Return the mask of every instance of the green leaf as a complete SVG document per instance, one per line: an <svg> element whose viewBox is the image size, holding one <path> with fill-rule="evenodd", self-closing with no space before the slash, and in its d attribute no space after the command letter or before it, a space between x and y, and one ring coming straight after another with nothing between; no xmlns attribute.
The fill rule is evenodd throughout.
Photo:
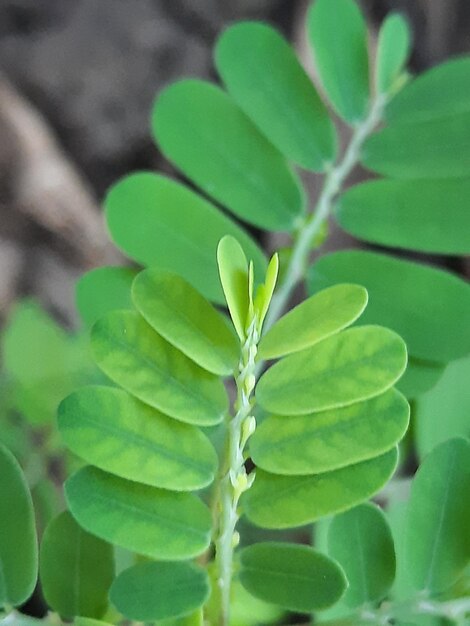
<svg viewBox="0 0 470 626"><path fill-rule="evenodd" d="M90 464L117 476L156 487L178 491L196 490L206 486L213 481L217 467L217 456L211 442L198 428L173 420L135 399L122 390L105 387L85 387L67 397L59 407L58 421L60 432L65 443L73 452Z"/></svg>
<svg viewBox="0 0 470 626"><path fill-rule="evenodd" d="M121 267L100 267L84 274L76 284L76 295L77 307L82 319L88 327L92 326L99 318L116 309L133 309L131 294L131 286L137 272L131 268Z"/></svg>
<svg viewBox="0 0 470 626"><path fill-rule="evenodd" d="M107 222L115 243L134 260L145 265L154 266L174 272L182 276L207 298L218 303L225 303L217 271L216 252L218 243L223 236L231 235L237 239L249 258L254 260L256 277L261 281L266 268L266 260L261 250L245 232L210 203L183 185L163 176L147 172L132 174L123 179L111 188L105 201Z"/></svg>
<svg viewBox="0 0 470 626"><path fill-rule="evenodd" d="M412 486L405 532L405 554L411 582L415 589L426 591L431 594L443 591L456 581L470 561L470 506L470 442L462 438L455 438L440 444L426 457L415 475Z"/></svg>
<svg viewBox="0 0 470 626"><path fill-rule="evenodd" d="M324 105L310 79L301 65L291 47L277 31L268 25L257 22L242 22L229 27L218 41L215 54L217 68L230 94L265 136L287 157L299 165L314 171L322 171L334 159L336 152L335 130Z"/></svg>
<svg viewBox="0 0 470 626"><path fill-rule="evenodd" d="M250 521L261 527L276 529L296 527L311 523L325 516L345 511L368 499L378 492L390 478L396 469L398 457L397 449L395 448L385 454L373 459L330 472L309 476L282 476L268 473L258 468L256 478L252 486L242 498L242 507Z"/></svg>
<svg viewBox="0 0 470 626"><path fill-rule="evenodd" d="M135 280L132 289L132 296L136 307L150 325L170 343L203 368L214 374L227 375L234 371L238 360L238 342L220 313L184 279L175 274L154 268L141 272Z"/></svg>
<svg viewBox="0 0 470 626"><path fill-rule="evenodd" d="M226 94L212 84L197 80L185 80L171 85L164 90L157 100L153 115L153 133L163 153L187 176L205 192L247 222L268 230L290 230L294 228L298 217L303 212L304 200L298 177L290 170L282 156Z"/></svg>
<svg viewBox="0 0 470 626"><path fill-rule="evenodd" d="M342 195L336 208L336 218L342 228L359 239L388 246L441 254L470 254L470 218L462 199L470 197L470 178L445 180L421 180L418 185L415 181L378 180L355 186Z"/></svg>
<svg viewBox="0 0 470 626"><path fill-rule="evenodd" d="M38 555L34 513L31 496L25 478L19 465L15 458L4 446L0 444L0 607L7 605L18 606L25 602L33 592L36 583L38 564Z"/></svg>
<svg viewBox="0 0 470 626"><path fill-rule="evenodd" d="M363 287L356 285L337 285L307 299L290 311L271 328L262 339L260 343L260 357L264 359L273 359L308 348L351 324L361 315L367 304L367 292Z"/></svg>
<svg viewBox="0 0 470 626"><path fill-rule="evenodd" d="M261 333L262 326L270 305L274 292L278 277L279 269L279 257L277 253L275 253L269 262L264 283L258 286L253 304L254 312L258 320L259 333Z"/></svg>
<svg viewBox="0 0 470 626"><path fill-rule="evenodd" d="M302 545L272 542L264 542L244 548L240 555L240 579L243 586L254 596L292 611L305 613L329 607L339 600L348 584L341 568L331 559L310 547Z"/></svg>
<svg viewBox="0 0 470 626"><path fill-rule="evenodd" d="M415 442L421 459L427 454L438 444L451 437L462 436L470 438L470 387L468 383L470 379L470 356L454 362L448 365L441 378L434 388L418 398L415 409L414 418L414 426Z"/></svg>
<svg viewBox="0 0 470 626"><path fill-rule="evenodd" d="M415 399L422 394L435 386L441 377L446 366L443 364L417 359L410 357L404 376L397 382L397 389L403 393L409 399Z"/></svg>
<svg viewBox="0 0 470 626"><path fill-rule="evenodd" d="M408 123L392 124L371 136L364 144L361 156L362 163L369 169L380 174L396 178L407 179L438 178L438 179L466 177L470 170L470 111L452 114L447 117L438 118L427 121Z"/></svg>
<svg viewBox="0 0 470 626"><path fill-rule="evenodd" d="M373 252L347 250L325 255L314 264L309 273L309 286L312 293L339 282L355 282L364 286L369 294L368 306L361 318L361 324L382 324L394 330L403 337L412 356L421 359L439 362L445 362L464 356L470 352L470 325L461 322L470 318L470 286L453 274L435 268Z"/></svg>
<svg viewBox="0 0 470 626"><path fill-rule="evenodd" d="M394 91L401 76L410 53L411 37L408 23L404 17L397 13L390 13L384 21L380 29L377 47L376 74L375 79L378 93L386 94Z"/></svg>
<svg viewBox="0 0 470 626"><path fill-rule="evenodd" d="M167 560L177 560L191 558L200 554L209 546L211 535L211 515L206 506L193 494L168 491L133 482L109 475L96 468L88 466L78 471L66 481L65 490L67 500L70 510L80 525L93 534L109 542L151 558Z"/></svg>
<svg viewBox="0 0 470 626"><path fill-rule="evenodd" d="M330 471L375 457L391 449L399 442L406 432L409 420L409 406L405 399L399 392L391 389L378 397L346 407L313 414L297 416L270 416L261 423L250 440L250 455L257 466L269 472L286 475L305 475Z"/></svg>
<svg viewBox="0 0 470 626"><path fill-rule="evenodd" d="M261 378L256 389L256 397L259 403L265 410L284 415L300 415L345 406L377 396L391 387L404 372L407 360L406 348L402 339L392 331L378 326L369 326L349 329L328 338L312 347L285 358L270 368Z"/></svg>
<svg viewBox="0 0 470 626"><path fill-rule="evenodd" d="M210 590L208 575L202 567L189 562L156 562L151 563L141 563L122 572L113 583L110 594L111 603L128 619L144 622L149 622L188 615L203 605L209 596Z"/></svg>
<svg viewBox="0 0 470 626"><path fill-rule="evenodd" d="M217 378L203 370L156 333L136 312L116 311L99 320L92 329L92 350L97 363L104 373L139 399L168 415L184 422L200 425L214 425L221 421L227 409L228 401L222 382Z"/></svg>
<svg viewBox="0 0 470 626"><path fill-rule="evenodd" d="M108 604L108 592L114 577L114 559L112 546L82 530L67 510L51 521L45 530L41 544L40 559L40 571L41 587L48 605L63 618L69 619L77 615L99 619L105 614Z"/></svg>
<svg viewBox="0 0 470 626"><path fill-rule="evenodd" d="M245 341L246 331L246 324L248 316L249 306L248 263L243 250L235 238L226 235L220 242L217 249L217 259L219 270L220 279L230 313L234 326L241 341Z"/></svg>
<svg viewBox="0 0 470 626"><path fill-rule="evenodd" d="M366 116L369 104L369 66L367 46L367 28L363 17L358 7L353 0L316 0L311 7L308 17L308 31L310 42L314 52L314 60L323 86L337 113L348 122L354 124L360 121Z"/></svg>
<svg viewBox="0 0 470 626"><path fill-rule="evenodd" d="M470 111L470 93L468 86L470 79L470 59L467 55L440 64L425 72L409 83L400 92L388 105L386 109L386 116L389 121L395 123L408 123L426 121Z"/></svg>
<svg viewBox="0 0 470 626"><path fill-rule="evenodd" d="M349 584L342 601L346 606L353 608L378 601L384 598L393 583L395 576L395 557L394 544L390 528L383 512L375 505L371 503L365 503L332 519L328 532L328 552L343 568Z"/></svg>
<svg viewBox="0 0 470 626"><path fill-rule="evenodd" d="M282 615L282 609L273 605L256 598L245 589L241 584L239 579L234 579L232 586L232 594L230 610L230 626L259 626L259 624L266 624L277 623Z"/></svg>

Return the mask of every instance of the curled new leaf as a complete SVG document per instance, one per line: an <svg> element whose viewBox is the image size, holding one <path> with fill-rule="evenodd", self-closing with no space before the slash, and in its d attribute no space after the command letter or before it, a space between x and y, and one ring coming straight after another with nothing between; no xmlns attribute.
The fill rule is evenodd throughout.
<svg viewBox="0 0 470 626"><path fill-rule="evenodd" d="M250 300L248 276L248 262L243 250L237 240L229 236L225 236L220 242L217 249L217 257L220 279L229 310L234 326L241 341L244 341L246 333L246 324L248 316Z"/></svg>
<svg viewBox="0 0 470 626"><path fill-rule="evenodd" d="M383 94L388 92L392 92L396 86L409 55L410 51L410 33L408 23L400 14L392 13L387 16L382 25L379 34L377 49L376 74L375 80L378 92Z"/></svg>

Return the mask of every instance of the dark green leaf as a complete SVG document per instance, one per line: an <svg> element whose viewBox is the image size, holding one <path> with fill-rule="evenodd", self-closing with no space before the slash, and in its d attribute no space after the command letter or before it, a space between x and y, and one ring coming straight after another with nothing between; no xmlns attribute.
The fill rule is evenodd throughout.
<svg viewBox="0 0 470 626"><path fill-rule="evenodd" d="M153 116L153 131L159 145L165 155L205 192L223 204L239 217L257 226L272 230L290 230L295 227L298 216L302 213L304 200L298 179L288 167L281 155L225 93L213 85L197 80L187 80L175 83L162 92L157 101Z"/></svg>
<svg viewBox="0 0 470 626"><path fill-rule="evenodd" d="M70 510L81 526L93 534L109 542L154 559L173 560L187 559L201 554L209 546L211 535L211 515L206 506L194 495L187 493L178 493L159 489L115 477L105 473L98 469L89 466L80 470L67 480L65 487L66 495Z"/></svg>
<svg viewBox="0 0 470 626"><path fill-rule="evenodd" d="M404 397L393 389L375 398L346 407L303 416L270 416L261 423L250 440L250 454L257 466L269 472L290 475L305 475L330 471L378 456L394 447L405 434L409 419L409 407Z"/></svg>
<svg viewBox="0 0 470 626"><path fill-rule="evenodd" d="M441 377L446 366L442 364L430 361L425 361L411 357L408 362L407 368L404 375L397 383L397 389L403 393L409 399L414 399L435 386Z"/></svg>
<svg viewBox="0 0 470 626"><path fill-rule="evenodd" d="M185 616L203 605L207 599L210 591L209 581L206 571L198 565L186 562L155 562L139 564L121 573L114 582L110 594L111 603L128 619L144 622L151 622L164 619Z"/></svg>
<svg viewBox="0 0 470 626"><path fill-rule="evenodd" d="M219 379L203 370L154 331L136 312L116 311L99 320L92 329L92 347L95 360L104 373L139 399L168 415L184 422L200 425L212 425L221 422L227 409L228 399L222 383Z"/></svg>
<svg viewBox="0 0 470 626"><path fill-rule="evenodd" d="M348 122L355 124L366 116L369 103L369 66L367 44L367 28L363 17L357 5L353 0L316 0L311 7L308 18L308 33L314 53L315 64L324 88L336 112Z"/></svg>
<svg viewBox="0 0 470 626"><path fill-rule="evenodd" d="M376 83L378 92L384 94L389 92L393 92L402 73L409 56L410 50L410 33L407 21L400 14L392 13L387 16L382 25L379 34L377 49L376 72Z"/></svg>
<svg viewBox="0 0 470 626"><path fill-rule="evenodd" d="M347 582L342 570L334 561L310 547L294 544L266 542L247 547L241 552L240 559L241 566L240 579L244 587L256 597L292 611L305 612L327 608L339 600L347 586Z"/></svg>
<svg viewBox="0 0 470 626"><path fill-rule="evenodd" d="M249 288L248 267L248 262L243 250L237 241L233 237L227 236L220 241L217 250L217 259L219 270L220 279L233 324L242 343L246 336L246 326L248 315L250 299Z"/></svg>
<svg viewBox="0 0 470 626"><path fill-rule="evenodd" d="M244 231L211 204L184 186L163 176L147 172L134 174L123 179L111 188L106 199L106 213L108 225L115 242L129 256L140 263L172 271L182 276L211 301L225 303L219 280L216 262L216 249L221 238L226 235L232 235L239 241L249 259L253 259L257 279L262 280L266 267L266 260L260 249Z"/></svg>
<svg viewBox="0 0 470 626"><path fill-rule="evenodd" d="M115 475L156 487L180 491L199 489L208 485L213 481L217 466L217 455L209 440L198 428L173 420L135 399L122 390L105 387L85 387L67 397L59 407L58 423L63 440L73 452L91 464Z"/></svg>
<svg viewBox="0 0 470 626"><path fill-rule="evenodd" d="M345 511L370 498L382 488L395 471L398 457L397 449L395 448L385 454L370 460L330 472L309 476L283 476L271 474L259 469L256 473L256 478L252 487L246 493L242 500L242 506L248 518L254 523L265 528L287 528L301 526L315 521L325 516Z"/></svg>
<svg viewBox="0 0 470 626"><path fill-rule="evenodd" d="M310 348L285 358L269 369L260 380L256 389L256 396L259 403L265 410L278 414L291 415L300 415L344 406L379 395L391 387L404 372L407 360L405 344L400 337L388 329L376 325L346 330L330 337Z"/></svg>
<svg viewBox="0 0 470 626"><path fill-rule="evenodd" d="M77 615L95 618L101 618L106 611L108 603L108 592L114 577L114 559L112 546L82 530L68 512L64 512L50 522L46 529L41 543L40 562L40 571L41 587L48 605L63 617L69 619Z"/></svg>
<svg viewBox="0 0 470 626"><path fill-rule="evenodd" d="M338 282L355 282L364 286L369 294L368 306L360 320L364 324L382 324L393 329L403 337L412 356L426 360L444 362L464 356L470 352L470 325L461 322L470 318L470 286L452 274L438 269L376 253L361 251L344 251L323 256L315 263L309 274L310 292L313 293Z"/></svg>
<svg viewBox="0 0 470 626"><path fill-rule="evenodd" d="M277 31L265 24L254 22L237 23L227 29L218 42L215 55L217 68L229 92L239 105L271 142L287 157L303 167L320 172L334 159L336 151L335 131L325 106L318 95L312 83L290 46Z"/></svg>

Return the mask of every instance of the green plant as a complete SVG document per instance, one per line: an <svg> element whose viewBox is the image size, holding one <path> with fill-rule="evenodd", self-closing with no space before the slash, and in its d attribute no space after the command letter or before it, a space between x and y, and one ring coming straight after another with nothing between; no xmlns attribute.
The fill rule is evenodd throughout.
<svg viewBox="0 0 470 626"><path fill-rule="evenodd" d="M322 255L308 268L310 253L326 240L330 215L344 230L369 243L436 254L464 254L470 252L469 219L460 200L469 196L470 58L451 60L413 80L404 70L410 48L407 24L398 14L387 17L380 31L374 71L370 72L365 23L353 0L315 0L308 16L308 29L323 93L338 116L352 129L349 143L341 153L328 108L287 43L271 27L256 23L235 24L221 36L214 57L226 90L190 79L170 86L157 98L151 129L163 153L203 192L241 220L264 230L290 232L293 244L268 261L251 236L209 200L170 178L147 172L130 175L112 187L105 202L108 227L118 247L147 269L101 268L84 276L77 286L78 308L91 333L92 358L107 378L73 392L59 404L58 427L67 448L86 464L65 481L68 510L49 523L41 545L40 576L47 603L64 619L155 622L160 624L238 626L277 622L285 611L314 615L315 624L465 624L470 615L469 572L470 426L460 400L447 405L449 397L463 398L458 382L468 368L470 287L452 273L376 251L350 250ZM29 594L10 592L9 571L16 530L10 523L13 541L0 542L3 602L7 610ZM314 211L307 212L305 194L294 166L323 175ZM384 177L344 189L351 171L360 163ZM283 316L296 286L305 280L310 296ZM32 540L22 589L31 592L36 548ZM447 429L434 433L436 398L449 413ZM423 460L413 480L405 472L411 446ZM28 500L27 491L17 503L0 500L11 521ZM314 547L299 544L298 527L313 529ZM413 430L397 452L410 420L410 399ZM375 495L385 511L366 501Z"/></svg>

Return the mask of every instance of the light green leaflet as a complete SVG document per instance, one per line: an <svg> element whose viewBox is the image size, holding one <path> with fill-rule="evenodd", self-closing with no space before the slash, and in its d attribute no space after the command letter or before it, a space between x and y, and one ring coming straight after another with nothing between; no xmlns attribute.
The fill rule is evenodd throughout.
<svg viewBox="0 0 470 626"><path fill-rule="evenodd" d="M308 31L310 42L314 52L314 61L323 86L337 113L349 123L355 124L366 116L369 103L369 66L367 44L367 28L363 17L354 0L317 0L312 4L308 17Z"/></svg>
<svg viewBox="0 0 470 626"><path fill-rule="evenodd" d="M240 580L244 587L256 597L290 610L305 613L329 607L339 600L347 586L347 582L343 572L336 562L310 547L296 544L265 542L249 546L240 552Z"/></svg>
<svg viewBox="0 0 470 626"><path fill-rule="evenodd" d="M217 249L217 257L220 279L230 313L234 326L241 341L245 341L246 331L246 325L250 302L248 284L248 263L243 250L237 240L229 236L225 236L220 242Z"/></svg>
<svg viewBox="0 0 470 626"><path fill-rule="evenodd" d="M269 472L288 475L305 475L330 471L375 457L391 449L399 442L406 432L409 420L409 406L403 395L392 389L375 398L345 407L312 414L297 416L270 416L261 423L250 440L250 455L257 466Z"/></svg>
<svg viewBox="0 0 470 626"><path fill-rule="evenodd" d="M270 305L274 292L278 276L279 268L279 258L276 252L272 257L268 265L265 280L262 284L258 285L254 299L253 306L254 311L258 319L258 328L260 334L261 332L262 326Z"/></svg>
<svg viewBox="0 0 470 626"><path fill-rule="evenodd" d="M398 457L397 449L395 448L385 454L370 460L331 472L309 476L283 476L271 474L259 469L252 487L242 498L242 507L250 521L259 526L274 529L291 528L311 523L323 517L347 510L367 500L380 490L393 474L396 468Z"/></svg>
<svg viewBox="0 0 470 626"><path fill-rule="evenodd" d="M399 82L410 53L410 31L407 21L399 13L391 13L385 19L380 29L377 47L376 72L375 80L378 93L387 94L385 93L393 92Z"/></svg>
<svg viewBox="0 0 470 626"><path fill-rule="evenodd" d="M238 342L220 313L185 280L176 274L153 268L141 272L135 279L132 289L132 297L136 307L149 324L163 337L187 356L209 372L220 375L229 375L234 371L238 360Z"/></svg>
<svg viewBox="0 0 470 626"><path fill-rule="evenodd" d="M414 430L416 446L421 459L437 445L450 437L459 436L470 437L470 356L449 364L435 387L418 398L415 409L414 418Z"/></svg>
<svg viewBox="0 0 470 626"><path fill-rule="evenodd" d="M137 312L116 311L99 320L93 327L91 336L92 348L95 360L104 373L139 399L168 415L182 421L198 425L214 425L221 421L227 409L228 399L221 380L203 370L170 344L153 330Z"/></svg>
<svg viewBox="0 0 470 626"><path fill-rule="evenodd" d="M437 447L426 457L417 472L413 481L405 530L405 555L411 583L415 589L424 590L431 594L443 591L451 586L460 576L470 561L470 441L462 438L449 439Z"/></svg>
<svg viewBox="0 0 470 626"><path fill-rule="evenodd" d="M386 116L389 121L395 123L410 123L435 119L449 115L470 111L470 93L468 87L470 80L470 57L456 58L440 64L425 72L409 83L388 105L386 109Z"/></svg>
<svg viewBox="0 0 470 626"><path fill-rule="evenodd" d="M351 324L361 315L367 304L367 292L362 286L345 284L332 287L321 292L307 299L290 311L275 324L260 341L260 357L264 359L273 359L308 348Z"/></svg>
<svg viewBox="0 0 470 626"><path fill-rule="evenodd" d="M269 624L278 622L283 613L281 608L256 598L245 589L241 584L239 579L234 579L232 586L233 594L231 604L231 620L230 624L234 626L259 626L259 624Z"/></svg>
<svg viewBox="0 0 470 626"><path fill-rule="evenodd" d="M142 622L153 622L157 620L180 617L190 614L205 603L210 593L210 587L207 572L201 567L191 562L149 562L136 565L122 572L113 583L110 594L111 601L121 614L131 620Z"/></svg>
<svg viewBox="0 0 470 626"><path fill-rule="evenodd" d="M461 322L470 318L470 286L453 274L428 266L372 252L348 250L325 255L314 264L309 272L309 292L313 293L338 282L355 282L364 286L369 294L368 306L361 318L361 324L382 324L398 332L406 342L410 355L421 359L443 363L467 355L470 351L470 325Z"/></svg>
<svg viewBox="0 0 470 626"><path fill-rule="evenodd" d="M209 546L211 534L211 515L206 506L193 494L167 491L112 476L88 465L76 473L66 481L65 489L67 501L71 512L82 527L93 534L107 541L142 555L156 559L169 560L189 559L202 553Z"/></svg>
<svg viewBox="0 0 470 626"><path fill-rule="evenodd" d="M134 269L122 267L99 267L88 272L79 279L76 286L76 295L77 307L81 317L89 328L101 317L111 311L118 309L133 309L131 294L131 288L132 282L137 273Z"/></svg>
<svg viewBox="0 0 470 626"><path fill-rule="evenodd" d="M326 339L312 347L283 359L270 368L261 378L256 389L256 399L265 410L278 414L291 415L301 415L344 406L376 396L387 390L398 380L405 370L407 359L406 348L402 339L396 334L388 329L376 325L349 329Z"/></svg>
<svg viewBox="0 0 470 626"><path fill-rule="evenodd" d="M287 158L308 169L320 171L333 160L336 152L336 140L334 128L326 109L310 79L301 65L291 47L278 32L268 25L257 22L242 22L229 27L220 38L216 47L215 56L217 68L230 94L261 131ZM269 72L264 71L266 67L270 68Z"/></svg>
<svg viewBox="0 0 470 626"><path fill-rule="evenodd" d="M470 254L470 217L462 198L470 197L470 177L460 179L440 180L421 180L417 186L416 181L378 180L355 186L342 195L336 208L336 218L342 228L351 234L363 240L388 246L442 254ZM424 213L427 219L422 220Z"/></svg>
<svg viewBox="0 0 470 626"><path fill-rule="evenodd" d="M291 171L283 157L224 92L212 84L197 80L185 80L170 85L159 96L153 114L153 133L161 150L184 174L209 195L224 205L239 217L259 227L271 230L291 230L304 209L304 198L298 177Z"/></svg>
<svg viewBox="0 0 470 626"><path fill-rule="evenodd" d="M349 585L340 603L353 608L378 601L384 598L393 583L395 575L395 557L394 544L390 528L384 514L375 504L365 503L332 519L328 531L328 554L336 560L344 569Z"/></svg>
<svg viewBox="0 0 470 626"><path fill-rule="evenodd" d="M99 619L105 614L108 604L108 592L114 577L114 558L112 546L86 532L78 525L69 512L64 512L52 520L45 530L41 544L40 561L40 573L41 587L48 605L63 618L70 619L77 615Z"/></svg>
<svg viewBox="0 0 470 626"><path fill-rule="evenodd" d="M59 406L58 421L60 432L65 443L72 451L89 463L117 476L156 487L178 491L185 491L199 489L208 485L213 481L217 466L217 455L210 441L198 428L178 422L135 399L124 391L108 387L85 387L67 397Z"/></svg>
<svg viewBox="0 0 470 626"><path fill-rule="evenodd" d="M33 592L36 583L38 564L37 541L35 527L35 521L32 500L25 478L18 463L9 450L0 444L0 573L0 609L6 605L17 606L25 602Z"/></svg>
<svg viewBox="0 0 470 626"><path fill-rule="evenodd" d="M397 383L397 389L403 393L409 399L414 399L435 386L444 372L446 365L429 361L418 359L411 357L408 362L407 368L404 375Z"/></svg>
<svg viewBox="0 0 470 626"><path fill-rule="evenodd" d="M257 277L260 281L266 268L266 260L261 250L245 232L210 203L183 185L166 177L147 172L128 175L110 189L105 201L107 222L114 241L123 251L136 261L145 265L154 266L174 272L182 276L210 300L221 304L225 303L218 275L215 255L219 240L225 235L232 235L237 239L249 258L253 260Z"/></svg>

